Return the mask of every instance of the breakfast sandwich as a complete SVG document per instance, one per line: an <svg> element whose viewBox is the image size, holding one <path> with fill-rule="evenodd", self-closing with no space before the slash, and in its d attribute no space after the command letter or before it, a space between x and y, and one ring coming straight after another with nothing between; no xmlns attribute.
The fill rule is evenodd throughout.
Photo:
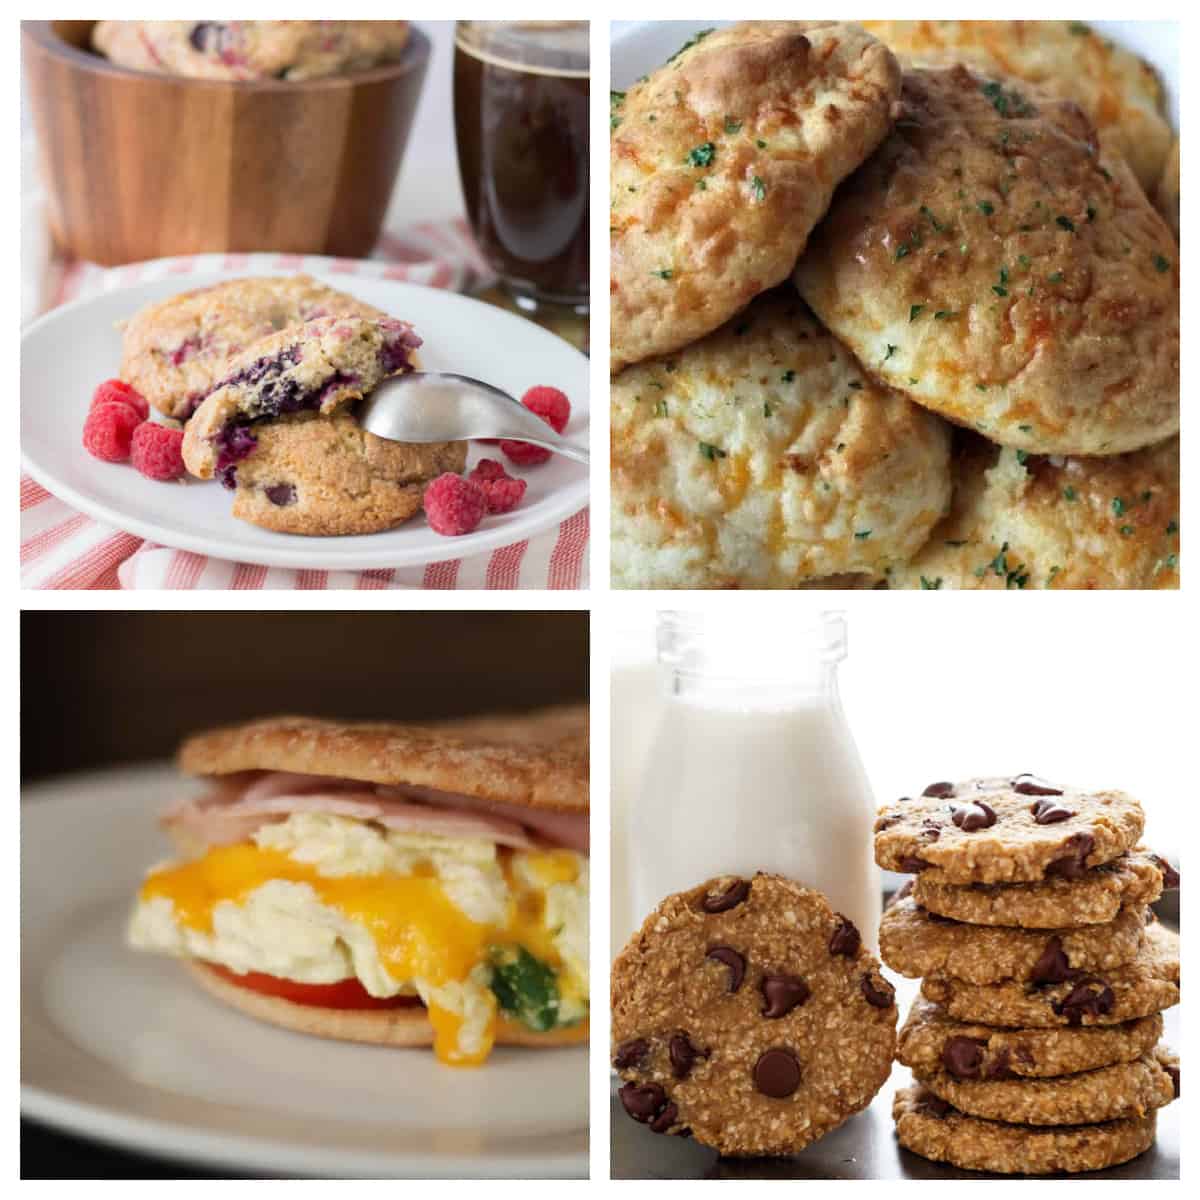
<svg viewBox="0 0 1200 1200"><path fill-rule="evenodd" d="M440 1061L461 1067L481 1064L496 1044L539 1047L585 1043L588 1029L588 751L585 707L449 724L339 723L302 717L269 718L201 734L184 742L180 768L210 785L170 805L162 818L178 855L151 870L142 884L128 929L131 946L181 958L196 981L217 999L263 1021L316 1036L405 1047L432 1046Z"/></svg>

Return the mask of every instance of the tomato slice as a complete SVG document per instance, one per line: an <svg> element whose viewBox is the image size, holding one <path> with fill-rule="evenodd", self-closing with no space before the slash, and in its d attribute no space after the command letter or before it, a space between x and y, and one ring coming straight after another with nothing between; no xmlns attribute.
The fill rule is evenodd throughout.
<svg viewBox="0 0 1200 1200"><path fill-rule="evenodd" d="M226 981L253 991L285 999L298 1004L331 1009L382 1009L423 1006L419 997L403 995L387 998L373 997L356 977L330 984L305 984L263 973L253 972L240 974L215 963L205 962L205 966Z"/></svg>

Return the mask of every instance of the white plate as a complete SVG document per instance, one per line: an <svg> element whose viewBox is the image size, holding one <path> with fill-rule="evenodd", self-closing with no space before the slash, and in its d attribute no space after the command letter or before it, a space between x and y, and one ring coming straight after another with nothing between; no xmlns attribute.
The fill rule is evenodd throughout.
<svg viewBox="0 0 1200 1200"><path fill-rule="evenodd" d="M613 21L611 40L611 86L617 89L627 88L642 75L655 69L700 29L728 25L731 21ZM1176 21L1099 20L1088 23L1122 46L1142 56L1157 69L1165 89L1168 115L1174 128L1179 129L1179 64L1180 26Z"/></svg>
<svg viewBox="0 0 1200 1200"><path fill-rule="evenodd" d="M550 528L588 503L588 471L559 457L533 469L511 469L529 482L523 503L511 513L487 517L474 533L453 539L437 535L420 517L390 532L361 536L325 538L272 533L231 517L232 495L216 483L194 480L170 486L143 478L128 464L108 464L92 458L81 446L82 427L96 384L117 374L121 355L120 335L113 325L148 303L239 275L280 274L276 256L260 255L238 272L167 274L167 264L147 264L145 272L162 276L58 308L30 325L21 338L21 436L24 468L59 499L103 522L157 543L225 559L271 566L328 570L386 569L471 556L514 543ZM493 306L454 293L371 276L383 266L362 263L363 274L348 275L331 269L330 260L306 259L307 273L412 323L424 340L421 363L430 370L451 370L484 380L518 396L534 384L560 387L572 400L568 437L584 446L588 441L588 359L577 350L535 324ZM470 458L501 457L497 446L475 445Z"/></svg>
<svg viewBox="0 0 1200 1200"><path fill-rule="evenodd" d="M168 853L153 819L166 798L178 793L179 781L169 768L149 767L70 777L30 788L21 814L22 1109L31 1117L127 1148L264 1174L431 1177L575 1177L587 1174L587 1049L535 1051L500 1048L479 1071L440 1067L428 1050L404 1050L330 1042L274 1028L224 1007L194 986L174 961L130 951L122 944L123 923L144 870Z"/></svg>

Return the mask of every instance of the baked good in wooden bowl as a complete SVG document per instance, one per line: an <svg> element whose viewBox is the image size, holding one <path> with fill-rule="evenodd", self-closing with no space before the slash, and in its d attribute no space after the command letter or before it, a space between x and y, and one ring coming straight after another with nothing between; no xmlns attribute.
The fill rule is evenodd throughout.
<svg viewBox="0 0 1200 1200"><path fill-rule="evenodd" d="M355 47L340 58L327 42L322 48L321 74L312 78L313 43L296 35L264 45L261 31L245 57L230 51L230 43L211 30L266 23L230 23L34 21L23 23L23 63L37 136L51 232L60 246L73 255L107 265L192 253L271 251L361 257L369 252L378 237L400 165L430 57L430 41L412 25L372 56ZM112 58L93 50L96 25L195 26L180 55L168 57L171 29L154 29L134 40L149 47L144 63L120 48L126 38L98 37ZM230 79L200 70L206 57L241 64ZM275 74L262 78L262 62Z"/></svg>

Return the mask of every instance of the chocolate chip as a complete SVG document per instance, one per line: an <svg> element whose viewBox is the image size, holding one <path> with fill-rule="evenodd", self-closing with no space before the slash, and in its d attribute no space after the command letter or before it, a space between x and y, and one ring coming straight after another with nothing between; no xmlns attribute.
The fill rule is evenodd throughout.
<svg viewBox="0 0 1200 1200"><path fill-rule="evenodd" d="M1179 1098L1181 1093L1180 1082L1180 1067L1172 1065L1164 1065L1164 1069L1172 1080L1175 1098Z"/></svg>
<svg viewBox="0 0 1200 1200"><path fill-rule="evenodd" d="M1031 805L1030 810L1034 816L1036 824L1044 826L1061 822L1075 816L1074 812L1047 799L1039 799Z"/></svg>
<svg viewBox="0 0 1200 1200"><path fill-rule="evenodd" d="M701 901L701 907L706 913L714 914L728 911L745 901L750 891L750 882L743 879L735 879L726 886L724 890L717 894L706 894Z"/></svg>
<svg viewBox="0 0 1200 1200"><path fill-rule="evenodd" d="M617 1048L613 1060L613 1066L618 1069L625 1069L639 1066L644 1060L649 1048L648 1040L639 1038L622 1043Z"/></svg>
<svg viewBox="0 0 1200 1200"><path fill-rule="evenodd" d="M926 1094L917 1105L917 1111L926 1115L939 1119L945 1118L952 1109L951 1103L931 1094Z"/></svg>
<svg viewBox="0 0 1200 1200"><path fill-rule="evenodd" d="M1066 981L1070 976L1070 965L1059 938L1053 936L1047 943L1043 952L1031 970L1028 981L1037 985L1055 984Z"/></svg>
<svg viewBox="0 0 1200 1200"><path fill-rule="evenodd" d="M920 835L923 840L930 842L934 842L940 839L941 828L939 824L931 818L927 818L922 823L922 827Z"/></svg>
<svg viewBox="0 0 1200 1200"><path fill-rule="evenodd" d="M782 1099L794 1093L801 1082L801 1067L793 1051L782 1047L775 1047L762 1052L753 1069L752 1076L755 1086L759 1092L771 1098Z"/></svg>
<svg viewBox="0 0 1200 1200"><path fill-rule="evenodd" d="M765 1019L778 1019L787 1015L795 1008L804 1004L811 994L810 989L805 980L797 976L779 974L763 976L760 987L764 1000L764 1006L760 1012Z"/></svg>
<svg viewBox="0 0 1200 1200"><path fill-rule="evenodd" d="M682 1127L681 1129L675 1130L673 1136L684 1138L692 1138L692 1131L690 1127Z"/></svg>
<svg viewBox="0 0 1200 1200"><path fill-rule="evenodd" d="M1157 855L1150 855L1151 859L1159 868L1163 875L1163 888L1167 890L1175 889L1180 886L1180 874L1168 861Z"/></svg>
<svg viewBox="0 0 1200 1200"><path fill-rule="evenodd" d="M899 866L901 871L911 873L917 873L933 865L927 861L916 856L908 855L900 859Z"/></svg>
<svg viewBox="0 0 1200 1200"><path fill-rule="evenodd" d="M1030 1068L1036 1065L1036 1060L1032 1052L1025 1043L1018 1043L1015 1048L1016 1056L1025 1067Z"/></svg>
<svg viewBox="0 0 1200 1200"><path fill-rule="evenodd" d="M708 1052L700 1050L693 1045L686 1033L681 1032L672 1036L669 1042L668 1051L675 1078L684 1079L688 1077L696 1061L708 1057Z"/></svg>
<svg viewBox="0 0 1200 1200"><path fill-rule="evenodd" d="M641 1085L630 1082L619 1088L619 1096L626 1111L633 1119L642 1123L650 1123L662 1110L667 1101L665 1092L659 1084L653 1082Z"/></svg>
<svg viewBox="0 0 1200 1200"><path fill-rule="evenodd" d="M1080 1026L1084 1015L1095 1017L1107 1014L1112 1008L1115 1001L1114 993L1105 981L1095 976L1086 976L1078 981L1065 998L1052 1004L1053 1011L1060 1016L1066 1016L1070 1026Z"/></svg>
<svg viewBox="0 0 1200 1200"><path fill-rule="evenodd" d="M941 1057L944 1068L951 1075L959 1079L973 1079L979 1077L987 1044L986 1040L954 1035L945 1042Z"/></svg>
<svg viewBox="0 0 1200 1200"><path fill-rule="evenodd" d="M1028 773L1017 776L1012 782L1012 788L1014 792L1024 795L1041 796L1059 796L1064 794L1062 789L1053 786Z"/></svg>
<svg viewBox="0 0 1200 1200"><path fill-rule="evenodd" d="M947 781L933 782L925 788L922 795L926 797L939 798L945 798L952 797L955 793L955 784Z"/></svg>
<svg viewBox="0 0 1200 1200"><path fill-rule="evenodd" d="M1048 877L1058 877L1073 881L1082 878L1086 873L1086 859L1094 847L1094 837L1087 833L1080 833L1072 836L1062 843L1061 849L1068 851L1065 855L1047 865L1043 873Z"/></svg>
<svg viewBox="0 0 1200 1200"><path fill-rule="evenodd" d="M952 807L952 820L954 824L965 832L970 832L991 827L996 823L997 817L991 806L981 801L976 801L968 804Z"/></svg>
<svg viewBox="0 0 1200 1200"><path fill-rule="evenodd" d="M730 946L713 946L706 954L706 959L711 959L723 964L729 969L728 992L733 993L737 992L743 982L746 964L745 958Z"/></svg>
<svg viewBox="0 0 1200 1200"><path fill-rule="evenodd" d="M858 953L861 946L861 937L854 923L841 914L835 914L839 920L839 924L831 937L828 948L831 955L838 956L855 957ZM904 885L911 890L911 880Z"/></svg>
<svg viewBox="0 0 1200 1200"><path fill-rule="evenodd" d="M896 814L879 817L876 821L874 827L874 832L881 832L893 827L901 821L902 817Z"/></svg>
<svg viewBox="0 0 1200 1200"><path fill-rule="evenodd" d="M1001 1049L990 1066L984 1071L987 1079L1007 1079L1016 1078L1016 1074L1009 1069L1010 1060L1010 1053L1007 1047Z"/></svg>
<svg viewBox="0 0 1200 1200"><path fill-rule="evenodd" d="M867 1003L876 1008L890 1008L894 1002L894 988L886 981L881 978L875 981L869 973L862 976L860 984L860 989Z"/></svg>
<svg viewBox="0 0 1200 1200"><path fill-rule="evenodd" d="M655 1133L665 1133L675 1121L678 1115L678 1110L675 1102L668 1102L662 1110L650 1123L650 1129Z"/></svg>

